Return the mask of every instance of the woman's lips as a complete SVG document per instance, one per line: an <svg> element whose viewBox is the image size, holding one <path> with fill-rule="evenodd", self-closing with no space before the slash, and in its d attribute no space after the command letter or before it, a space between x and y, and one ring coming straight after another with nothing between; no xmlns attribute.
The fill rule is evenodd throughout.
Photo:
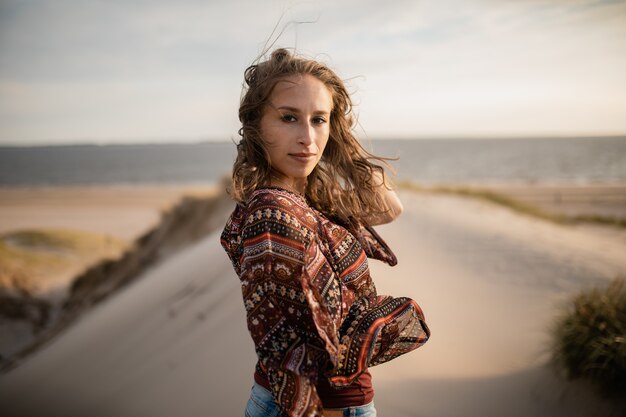
<svg viewBox="0 0 626 417"><path fill-rule="evenodd" d="M304 153L290 153L289 156L301 162L308 162L313 159L316 155L315 153L308 153L302 152Z"/></svg>

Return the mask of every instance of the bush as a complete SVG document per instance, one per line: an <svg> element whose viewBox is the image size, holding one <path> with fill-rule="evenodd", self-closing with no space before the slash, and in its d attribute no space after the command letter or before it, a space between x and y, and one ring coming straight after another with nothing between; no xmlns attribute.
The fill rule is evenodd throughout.
<svg viewBox="0 0 626 417"><path fill-rule="evenodd" d="M614 396L622 395L626 390L626 292L623 279L617 279L605 288L597 288L579 293L566 306L565 310L557 320L554 330L554 340L553 353L555 362L570 379L581 378L588 380L605 395Z"/></svg>

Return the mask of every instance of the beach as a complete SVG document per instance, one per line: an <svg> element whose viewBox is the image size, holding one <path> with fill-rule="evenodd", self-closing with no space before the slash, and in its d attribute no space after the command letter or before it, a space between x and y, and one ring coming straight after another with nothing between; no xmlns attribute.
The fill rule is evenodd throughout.
<svg viewBox="0 0 626 417"><path fill-rule="evenodd" d="M160 214L172 206L184 195L204 195L215 192L215 186L187 185L167 185L163 186L151 185L111 185L109 186L43 186L21 187L0 187L0 233L15 230L35 228L64 228L77 229L105 234L132 241L158 222Z"/></svg>
<svg viewBox="0 0 626 417"><path fill-rule="evenodd" d="M624 406L602 398L584 382L567 380L550 368L550 329L564 302L579 290L605 284L619 276L626 276L626 228L587 223L561 224L540 219L485 200L450 193L420 192L404 189L399 192L406 210L396 222L376 228L398 257L398 265L392 268L374 260L369 263L379 293L412 297L422 306L433 335L425 346L386 364L372 368L379 417L427 416L617 416ZM134 281L90 307L65 329L9 371L0 374L0 408L6 416L93 416L241 416L252 384L255 355L247 330L238 279L219 243L220 228L143 270ZM160 222L160 214L187 193L212 193L201 187L96 187L16 188L0 190L0 233L23 228L76 228L132 241ZM568 214L586 212L624 217L624 186L515 187L504 184L492 190ZM232 205L213 213L215 224L223 224Z"/></svg>

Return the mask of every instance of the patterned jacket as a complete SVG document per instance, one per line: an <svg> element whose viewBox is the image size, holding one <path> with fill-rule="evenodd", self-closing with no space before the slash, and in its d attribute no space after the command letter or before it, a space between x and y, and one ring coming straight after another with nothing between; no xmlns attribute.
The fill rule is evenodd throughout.
<svg viewBox="0 0 626 417"><path fill-rule="evenodd" d="M241 281L243 299L247 315L247 326L254 342L260 366L266 373L276 402L285 416L322 416L322 406L315 389L318 378L328 378L333 387L347 386L369 367L383 363L419 347L428 340L430 333L419 305L411 299L378 295L369 272L367 256L381 260L393 266L397 263L395 256L371 228L352 227L350 232L308 205L300 195L276 187L265 187L252 193L246 206L237 206L228 221L221 236L221 243L228 254Z"/></svg>

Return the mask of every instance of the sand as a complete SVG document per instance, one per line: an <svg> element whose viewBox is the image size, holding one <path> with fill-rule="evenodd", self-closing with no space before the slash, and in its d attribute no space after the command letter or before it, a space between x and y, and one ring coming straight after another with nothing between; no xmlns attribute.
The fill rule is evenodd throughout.
<svg viewBox="0 0 626 417"><path fill-rule="evenodd" d="M159 222L161 212L168 209L184 195L196 195L214 192L215 186L208 185L168 186L120 186L89 187L85 186L67 187L0 187L0 233L10 231L35 228L74 229L114 236L119 238L131 240L136 238Z"/></svg>
<svg viewBox="0 0 626 417"><path fill-rule="evenodd" d="M561 302L577 290L606 282L626 271L626 232L620 229L558 225L528 217L489 203L455 196L401 192L406 211L396 222L377 228L399 257L399 265L393 268L372 260L372 272L380 293L411 296L421 304L433 333L430 341L421 349L373 369L378 415L384 417L421 416L600 416L619 415L615 405L598 397L586 384L564 381L547 366L550 324ZM241 416L252 382L254 350L246 329L238 281L215 233L149 270L123 291L98 304L68 330L15 369L0 376L0 407L7 416Z"/></svg>

